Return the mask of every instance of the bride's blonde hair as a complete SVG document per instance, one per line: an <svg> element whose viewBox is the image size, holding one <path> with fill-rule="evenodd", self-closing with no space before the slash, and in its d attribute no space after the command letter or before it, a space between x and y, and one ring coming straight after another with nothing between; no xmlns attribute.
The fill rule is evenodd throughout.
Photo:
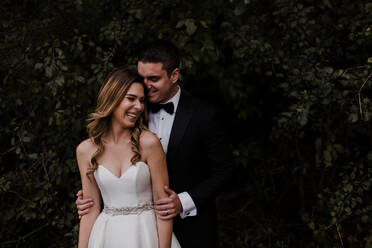
<svg viewBox="0 0 372 248"><path fill-rule="evenodd" d="M147 94L147 89L142 79L137 72L121 67L115 69L107 76L102 85L99 92L95 111L91 113L88 122L87 129L89 137L98 148L91 158L90 162L90 166L86 175L89 177L98 167L97 158L104 152L104 146L102 142L102 137L109 131L111 124L111 120L112 114L127 93L130 87L134 83L139 83L143 86L146 98ZM145 108L135 123L134 127L130 128L131 140L131 148L134 154L130 162L133 164L141 160L140 147L140 136L143 130L147 130L145 124L148 120L147 107L145 103Z"/></svg>

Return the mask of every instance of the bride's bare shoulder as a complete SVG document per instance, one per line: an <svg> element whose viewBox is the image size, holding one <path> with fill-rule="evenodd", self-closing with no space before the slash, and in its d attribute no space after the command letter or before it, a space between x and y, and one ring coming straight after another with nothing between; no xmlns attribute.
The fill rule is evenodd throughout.
<svg viewBox="0 0 372 248"><path fill-rule="evenodd" d="M91 139L85 139L78 145L76 149L76 153L77 157L82 157L91 156L97 149L97 145L95 145Z"/></svg>
<svg viewBox="0 0 372 248"><path fill-rule="evenodd" d="M141 133L140 140L141 147L145 149L153 148L161 145L160 141L156 135L150 131L146 130Z"/></svg>
<svg viewBox="0 0 372 248"><path fill-rule="evenodd" d="M147 162L147 161L151 155L158 154L164 154L163 149L161 143L159 139L155 134L150 131L145 131L141 132L140 141L140 146L142 159Z"/></svg>

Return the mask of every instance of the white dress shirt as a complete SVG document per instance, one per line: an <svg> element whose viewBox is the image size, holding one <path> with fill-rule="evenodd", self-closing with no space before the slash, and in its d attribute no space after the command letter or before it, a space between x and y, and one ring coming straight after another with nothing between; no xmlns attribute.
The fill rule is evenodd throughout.
<svg viewBox="0 0 372 248"><path fill-rule="evenodd" d="M170 135L178 105L180 97L181 91L180 87L178 87L178 90L175 96L165 103L173 102L174 106L174 113L172 114L168 113L163 109L156 113L152 113L150 110L149 119L149 129L159 138L166 155L167 152ZM184 218L188 216L194 216L197 214L197 210L195 204L190 195L186 192L181 192L183 193L178 194L180 200L183 208L183 210L180 214L181 218Z"/></svg>

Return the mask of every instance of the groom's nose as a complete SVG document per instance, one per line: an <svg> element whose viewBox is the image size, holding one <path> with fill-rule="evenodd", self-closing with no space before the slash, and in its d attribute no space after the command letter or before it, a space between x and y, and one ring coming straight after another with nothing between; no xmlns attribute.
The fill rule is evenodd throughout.
<svg viewBox="0 0 372 248"><path fill-rule="evenodd" d="M145 84L148 90L150 90L152 88L152 84L150 80L147 80L146 82L146 78L144 82L146 83Z"/></svg>
<svg viewBox="0 0 372 248"><path fill-rule="evenodd" d="M150 88L150 81L146 78L144 78L144 82L147 88Z"/></svg>

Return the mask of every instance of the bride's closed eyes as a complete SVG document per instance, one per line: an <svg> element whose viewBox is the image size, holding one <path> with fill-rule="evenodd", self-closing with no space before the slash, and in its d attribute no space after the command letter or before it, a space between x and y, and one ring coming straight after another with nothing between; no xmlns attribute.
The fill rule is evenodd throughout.
<svg viewBox="0 0 372 248"><path fill-rule="evenodd" d="M136 100L137 98L137 96L133 95L126 95L125 97L130 101L132 102ZM142 103L146 102L145 101L145 98L143 97L142 97L138 100Z"/></svg>

